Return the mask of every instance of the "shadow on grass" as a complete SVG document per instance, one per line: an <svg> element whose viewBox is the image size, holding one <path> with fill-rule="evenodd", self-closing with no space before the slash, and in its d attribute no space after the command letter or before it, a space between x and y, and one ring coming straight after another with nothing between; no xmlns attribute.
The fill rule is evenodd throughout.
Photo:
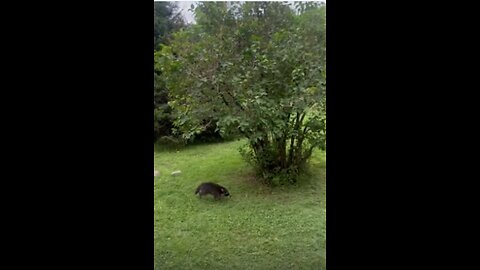
<svg viewBox="0 0 480 270"><path fill-rule="evenodd" d="M196 200L200 203L207 205L227 204L232 200L232 198L227 198L215 199L211 196L205 196L201 198L197 196L195 199Z"/></svg>
<svg viewBox="0 0 480 270"><path fill-rule="evenodd" d="M235 177L239 183L238 187L241 187L240 193L248 193L254 195L260 195L264 197L268 197L272 195L277 196L290 196L295 193L312 192L319 189L318 182L326 182L326 162L324 159L316 160L308 163L303 172L298 177L297 181L294 183L287 183L275 185L268 185L257 176L254 169L243 171L235 175Z"/></svg>

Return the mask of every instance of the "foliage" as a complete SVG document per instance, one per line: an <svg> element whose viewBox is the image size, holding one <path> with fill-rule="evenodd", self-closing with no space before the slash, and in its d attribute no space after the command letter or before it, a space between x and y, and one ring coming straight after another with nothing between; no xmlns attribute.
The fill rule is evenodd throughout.
<svg viewBox="0 0 480 270"><path fill-rule="evenodd" d="M172 110L168 103L169 98L168 93L169 91L165 84L165 78L162 69L163 62L161 61L160 52L155 52L154 77L155 82L154 87L155 91L154 98L154 141L160 140L160 142L179 144L184 144L190 142L206 142L221 141L224 139L217 130L216 122L213 118L209 117L203 120L203 129L194 135L196 136L186 136L182 137L182 131L173 127L173 123L175 119L175 116L172 112Z"/></svg>
<svg viewBox="0 0 480 270"><path fill-rule="evenodd" d="M154 76L154 141L160 138L163 140L177 142L176 138L172 136L173 119L171 113L171 109L168 105L168 91L165 85L164 79L160 71L155 69ZM168 2L154 2L154 49L159 49L161 44L168 44L171 33L185 26L175 4Z"/></svg>
<svg viewBox="0 0 480 270"><path fill-rule="evenodd" d="M296 3L295 11L280 2L246 2L242 4L231 2L201 2L195 9L197 24L174 34L171 46L162 46L158 61L158 67L165 76L170 98L169 104L174 110L174 125L187 139L203 131L211 119L218 119L215 123L222 134L240 133L248 139L247 147L242 150L243 156L254 165L264 180L271 184L295 181L315 148L325 149L326 123L326 108L325 5Z"/></svg>
<svg viewBox="0 0 480 270"><path fill-rule="evenodd" d="M171 2L154 2L154 50L158 50L160 44L166 44L171 34L179 29L184 26L184 22L178 11L178 8L175 3Z"/></svg>
<svg viewBox="0 0 480 270"><path fill-rule="evenodd" d="M168 103L168 89L165 84L165 79L157 65L158 59L158 52L154 51L154 56L155 65L154 74L154 141L164 142L170 144L184 144L188 142L180 137L181 131L173 129L174 116L172 114L172 110ZM172 33L179 30L184 27L187 27L181 16L175 3L171 2L154 2L154 46L155 50L159 50L164 45L169 44ZM205 121L205 130L194 137L189 138L189 141L206 142L218 141L223 139L217 130L216 122L212 118Z"/></svg>

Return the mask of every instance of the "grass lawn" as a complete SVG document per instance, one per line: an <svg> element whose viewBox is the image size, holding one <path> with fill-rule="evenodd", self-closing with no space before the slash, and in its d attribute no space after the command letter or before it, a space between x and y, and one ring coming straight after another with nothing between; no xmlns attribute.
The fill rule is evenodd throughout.
<svg viewBox="0 0 480 270"><path fill-rule="evenodd" d="M234 141L223 143L191 146L178 151L165 149L156 146L154 154L155 169L160 171L160 176L154 178L154 234L155 250L154 263L155 269L285 269L325 269L326 261L326 182L325 153L317 151L310 162L311 166L310 175L303 177L297 186L286 188L268 188L256 183L250 167L242 159L238 151L244 141ZM200 199L193 194L196 188L202 181L213 181L227 187L232 197L215 202L210 195ZM183 174L174 177L169 174L176 170L181 170Z"/></svg>

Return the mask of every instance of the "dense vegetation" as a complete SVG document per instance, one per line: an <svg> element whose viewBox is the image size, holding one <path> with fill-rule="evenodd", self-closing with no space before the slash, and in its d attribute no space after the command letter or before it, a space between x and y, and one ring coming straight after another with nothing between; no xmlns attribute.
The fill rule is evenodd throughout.
<svg viewBox="0 0 480 270"><path fill-rule="evenodd" d="M185 25L175 4L170 2L154 2L154 51L158 51L161 44L168 44L172 33L184 27ZM171 135L173 126L173 119L170 106L168 104L168 90L165 85L161 72L159 70L155 70L154 75L154 142L161 137L167 137Z"/></svg>
<svg viewBox="0 0 480 270"><path fill-rule="evenodd" d="M162 44L160 51L155 54L155 69L161 76L162 87L168 90L168 108L174 109L168 113L174 124L173 130L187 140L214 128L223 136L240 135L247 139L247 145L241 149L242 154L257 170L258 175L268 183L275 184L295 181L315 148L325 149L326 125L326 60L325 5L317 2L295 3L295 10L281 2L201 2L194 9L197 23L173 33L169 44Z"/></svg>

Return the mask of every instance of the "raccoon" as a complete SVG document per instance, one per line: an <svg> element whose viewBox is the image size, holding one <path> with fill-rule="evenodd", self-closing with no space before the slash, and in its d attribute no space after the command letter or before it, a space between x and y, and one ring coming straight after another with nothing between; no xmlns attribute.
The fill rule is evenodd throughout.
<svg viewBox="0 0 480 270"><path fill-rule="evenodd" d="M219 199L223 194L226 197L230 196L229 191L224 187L220 185L210 182L205 182L207 183L203 183L198 186L195 192L195 196L197 193L201 197L204 195L210 194L214 196L215 199Z"/></svg>

